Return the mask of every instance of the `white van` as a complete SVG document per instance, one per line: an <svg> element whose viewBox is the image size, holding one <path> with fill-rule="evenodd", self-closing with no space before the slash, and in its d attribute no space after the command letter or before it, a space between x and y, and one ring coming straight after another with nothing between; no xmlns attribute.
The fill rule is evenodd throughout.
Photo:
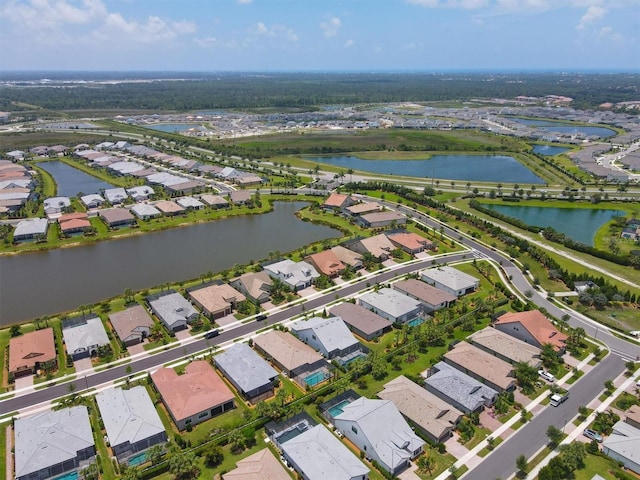
<svg viewBox="0 0 640 480"><path fill-rule="evenodd" d="M564 393L566 394L553 394L550 399L550 404L555 407L559 406L561 404L568 399L568 393Z"/></svg>

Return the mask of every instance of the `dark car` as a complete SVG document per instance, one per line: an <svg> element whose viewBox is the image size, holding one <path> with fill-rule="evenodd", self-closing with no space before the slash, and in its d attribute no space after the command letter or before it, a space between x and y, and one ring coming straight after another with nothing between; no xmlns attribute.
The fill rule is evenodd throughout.
<svg viewBox="0 0 640 480"><path fill-rule="evenodd" d="M220 333L221 332L217 329L213 329L209 331L203 336L207 339L210 339L215 337L219 335Z"/></svg>
<svg viewBox="0 0 640 480"><path fill-rule="evenodd" d="M263 314L256 316L256 321L263 321L267 319L267 315Z"/></svg>

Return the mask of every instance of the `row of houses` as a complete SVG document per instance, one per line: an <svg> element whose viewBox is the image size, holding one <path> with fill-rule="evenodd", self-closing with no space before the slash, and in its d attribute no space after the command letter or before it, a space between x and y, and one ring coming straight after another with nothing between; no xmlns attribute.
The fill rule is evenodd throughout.
<svg viewBox="0 0 640 480"><path fill-rule="evenodd" d="M353 219L360 225L365 228L383 228L393 226L401 226L406 224L406 217L398 212L385 210L383 206L376 202L363 202L356 198L350 195L337 193L333 193L322 203L322 208L336 212Z"/></svg>
<svg viewBox="0 0 640 480"><path fill-rule="evenodd" d="M21 209L27 202L32 201L35 197L35 182L31 172L24 166L8 160L0 160L0 215L12 213Z"/></svg>

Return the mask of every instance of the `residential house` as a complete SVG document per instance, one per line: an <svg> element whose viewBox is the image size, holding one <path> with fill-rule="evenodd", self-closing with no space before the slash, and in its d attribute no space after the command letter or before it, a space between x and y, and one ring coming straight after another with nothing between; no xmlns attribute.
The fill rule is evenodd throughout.
<svg viewBox="0 0 640 480"><path fill-rule="evenodd" d="M291 480L290 475L281 462L274 455L269 448L265 448L249 456L236 462L236 468L226 473L222 474L222 480Z"/></svg>
<svg viewBox="0 0 640 480"><path fill-rule="evenodd" d="M137 386L126 390L121 388L109 388L101 391L95 396L109 444L119 463L127 463L130 457L151 447L158 444L163 444L168 441L168 437L158 413L147 391L144 386Z"/></svg>
<svg viewBox="0 0 640 480"><path fill-rule="evenodd" d="M558 353L564 353L566 347L567 335L559 331L544 314L538 310L530 310L532 311L514 312L509 312L500 316L494 324L494 327L498 330L508 334L524 342L535 346L540 349L547 343L551 344Z"/></svg>
<svg viewBox="0 0 640 480"><path fill-rule="evenodd" d="M463 416L462 412L416 383L402 375L384 385L384 390L378 393L379 398L392 401L404 417L410 421L419 429L421 433L434 443L443 443L451 436L453 431Z"/></svg>
<svg viewBox="0 0 640 480"><path fill-rule="evenodd" d="M44 218L30 218L18 222L13 235L14 242L37 239L37 238L42 237L46 238L48 226L48 220Z"/></svg>
<svg viewBox="0 0 640 480"><path fill-rule="evenodd" d="M358 300L363 307L369 309L373 312L394 323L400 324L409 323L422 317L423 313L423 308L421 302L390 288L385 287L378 290L366 293L360 296Z"/></svg>
<svg viewBox="0 0 640 480"><path fill-rule="evenodd" d="M198 318L199 313L191 304L188 300L178 293L172 290L168 290L154 295L149 296L145 299L152 311L165 326L168 330L176 332L187 328L188 323Z"/></svg>
<svg viewBox="0 0 640 480"><path fill-rule="evenodd" d="M381 211L383 212L378 212L361 215L358 220L359 224L364 228L382 228L392 226L400 226L406 224L406 216L400 213L393 211Z"/></svg>
<svg viewBox="0 0 640 480"><path fill-rule="evenodd" d="M231 286L223 283L224 284L213 284L203 287L198 287L188 290L189 295L193 303L204 311L210 318L215 319L223 317L230 314L236 308L237 304L246 300L245 296Z"/></svg>
<svg viewBox="0 0 640 480"><path fill-rule="evenodd" d="M446 363L441 361L436 364L430 369L421 374L425 379L425 388L432 393L466 414L480 411L486 406L491 406L496 400L499 392Z"/></svg>
<svg viewBox="0 0 640 480"><path fill-rule="evenodd" d="M443 308L447 308L458 299L456 296L432 286L422 281L414 279L408 279L393 283L393 289L402 293L421 302L425 312L432 313Z"/></svg>
<svg viewBox="0 0 640 480"><path fill-rule="evenodd" d="M84 195L80 197L81 202L84 204L87 209L94 209L99 207L105 203L105 199L101 195L97 194L87 194L89 195Z"/></svg>
<svg viewBox="0 0 640 480"><path fill-rule="evenodd" d="M480 281L474 277L447 265L434 268L426 269L421 272L421 279L427 283L458 297L471 293L478 289Z"/></svg>
<svg viewBox="0 0 640 480"><path fill-rule="evenodd" d="M413 232L406 232L402 233L388 234L389 240L397 247L410 254L414 255L424 251L433 249L433 242Z"/></svg>
<svg viewBox="0 0 640 480"><path fill-rule="evenodd" d="M272 396L274 391L274 382L278 375L276 371L246 343L236 343L214 357L215 365L245 399L253 404Z"/></svg>
<svg viewBox="0 0 640 480"><path fill-rule="evenodd" d="M272 441L282 452L285 459L304 480L368 480L369 469L339 439L322 425L317 424L313 419L306 414L300 414L278 424L271 422L265 427Z"/></svg>
<svg viewBox="0 0 640 480"><path fill-rule="evenodd" d="M9 374L16 378L28 375L35 374L39 369L48 370L56 369L57 361L56 347L54 337L54 333L52 328L45 328L10 338L9 345Z"/></svg>
<svg viewBox="0 0 640 480"><path fill-rule="evenodd" d="M466 341L479 348L511 364L522 362L537 368L541 363L541 350L501 331L491 327L487 327L479 331L475 332L466 339Z"/></svg>
<svg viewBox="0 0 640 480"><path fill-rule="evenodd" d="M54 197L48 198L44 200L44 213L48 216L61 213L66 209L70 208L71 204L70 198L61 196L59 197Z"/></svg>
<svg viewBox="0 0 640 480"><path fill-rule="evenodd" d="M329 249L330 250L324 250L320 252L309 255L307 259L320 273L330 278L337 277L340 273L346 269L346 266L341 262L333 251Z"/></svg>
<svg viewBox="0 0 640 480"><path fill-rule="evenodd" d="M123 208L117 207L111 208L98 211L98 216L103 220L105 224L111 228L115 228L135 224L136 220L129 210Z"/></svg>
<svg viewBox="0 0 640 480"><path fill-rule="evenodd" d="M466 342L460 342L449 351L444 354L444 362L449 364L500 392L505 391L511 391L515 389L516 385L513 366L497 357L485 351Z"/></svg>
<svg viewBox="0 0 640 480"><path fill-rule="evenodd" d="M161 200L156 202L155 202L154 206L163 214L167 216L173 216L184 212L186 209L179 205L175 202L171 200Z"/></svg>
<svg viewBox="0 0 640 480"><path fill-rule="evenodd" d="M189 425L193 426L235 408L235 397L229 388L205 360L196 360L187 365L182 375L178 375L174 369L163 367L151 374L152 381L178 430L185 430Z"/></svg>
<svg viewBox="0 0 640 480"><path fill-rule="evenodd" d="M342 212L348 207L356 203L355 199L349 195L336 193L332 193L325 201L321 206L325 209L329 209Z"/></svg>
<svg viewBox="0 0 640 480"><path fill-rule="evenodd" d="M367 399L363 396L354 401L341 407L342 412L332 418L332 422L339 431L363 452L365 456L377 462L380 466L393 475L397 475L409 467L411 460L415 458L422 453L425 441L417 436L392 402L388 400Z"/></svg>
<svg viewBox="0 0 640 480"><path fill-rule="evenodd" d="M252 272L246 273L235 279L232 279L230 283L232 287L239 291L254 302L263 303L269 300L270 296L270 291L272 280L268 273L264 270L259 272Z"/></svg>
<svg viewBox="0 0 640 480"><path fill-rule="evenodd" d="M174 195L186 195L191 194L203 188L205 184L200 181L193 180L191 181L186 181L178 183L173 183L164 185L165 189L169 194Z"/></svg>
<svg viewBox="0 0 640 480"><path fill-rule="evenodd" d="M311 347L305 344L291 334L277 330L273 330L254 338L254 348L259 352L287 376L298 381L301 385L306 377L314 372L326 369L328 365L325 359Z"/></svg>
<svg viewBox="0 0 640 480"><path fill-rule="evenodd" d="M618 421L613 427L613 432L604 441L602 445L602 452L614 460L623 464L625 469L626 468L640 475L640 429L622 421Z"/></svg>
<svg viewBox="0 0 640 480"><path fill-rule="evenodd" d="M599 287L594 282L590 281L578 281L574 282L574 290L579 294L584 293L591 289L596 289Z"/></svg>
<svg viewBox="0 0 640 480"><path fill-rule="evenodd" d="M299 262L295 262L289 259L280 261L264 266L264 270L273 278L278 278L293 291L297 291L311 286L313 281L321 276L312 265L303 261Z"/></svg>
<svg viewBox="0 0 640 480"><path fill-rule="evenodd" d="M323 317L311 317L313 318L299 320L290 324L290 331L305 343L309 345L322 354L325 358L336 361L340 364L344 365L357 358L365 355L363 347L352 334L345 323L341 318L337 317L321 318Z"/></svg>
<svg viewBox="0 0 640 480"><path fill-rule="evenodd" d="M219 195L203 194L200 198L201 201L212 207L217 208L223 208L228 206L229 204L226 199Z"/></svg>
<svg viewBox="0 0 640 480"><path fill-rule="evenodd" d="M396 248L386 235L382 233L371 237L362 238L347 244L347 248L358 253L363 255L369 253L379 261L384 261L390 258L392 251L396 249Z"/></svg>
<svg viewBox="0 0 640 480"><path fill-rule="evenodd" d="M74 212L76 213L64 214L58 217L58 221L61 233L65 235L71 235L77 233L81 233L92 227L91 223L88 218L88 215L84 212Z"/></svg>
<svg viewBox="0 0 640 480"><path fill-rule="evenodd" d="M15 151L10 151L5 154L5 156L15 161L19 161L24 160L25 154L25 152L20 150L13 150Z"/></svg>
<svg viewBox="0 0 640 480"><path fill-rule="evenodd" d="M392 329L392 322L362 306L348 302L344 302L332 307L329 311L330 314L341 318L350 330L367 341L371 341Z"/></svg>
<svg viewBox="0 0 640 480"><path fill-rule="evenodd" d="M162 216L162 212L154 206L150 204L144 203L138 203L130 208L130 211L138 218L142 220L148 220Z"/></svg>
<svg viewBox="0 0 640 480"><path fill-rule="evenodd" d="M629 424L635 427L640 429L640 405L633 405L627 409L624 413L625 417L624 421Z"/></svg>
<svg viewBox="0 0 640 480"><path fill-rule="evenodd" d="M134 200L137 202L141 202L147 200L151 196L155 194L155 193L152 187L145 185L143 186L138 186L130 188L126 190L127 194Z"/></svg>
<svg viewBox="0 0 640 480"><path fill-rule="evenodd" d="M14 443L15 457L15 472L14 477L18 480L41 480L58 477L67 476L71 478L73 474L92 463L95 458L96 450L87 406L76 406L57 410L51 410L16 419L14 423L15 439Z"/></svg>
<svg viewBox="0 0 640 480"><path fill-rule="evenodd" d="M128 197L128 195L124 188L119 187L115 188L107 189L104 191L104 195L107 201L113 205L122 204Z"/></svg>
<svg viewBox="0 0 640 480"><path fill-rule="evenodd" d="M62 325L62 333L67 354L71 356L74 361L84 358L97 356L99 347L105 346L111 344L101 319L96 316L88 318L82 317L63 320Z"/></svg>
<svg viewBox="0 0 640 480"><path fill-rule="evenodd" d="M252 196L251 191L245 190L234 190L229 193L229 198L232 203L236 205L243 205L250 201Z"/></svg>
<svg viewBox="0 0 640 480"><path fill-rule="evenodd" d="M384 209L379 203L375 202L362 202L347 207L343 210L348 214L354 217L380 211Z"/></svg>
<svg viewBox="0 0 640 480"><path fill-rule="evenodd" d="M199 200L192 197L186 196L188 197L182 197L176 200L176 203L183 208L187 210L200 210L204 208L205 204Z"/></svg>
<svg viewBox="0 0 640 480"><path fill-rule="evenodd" d="M107 150L111 149L115 147L115 143L106 141L98 144L96 144L94 148L99 151L102 150Z"/></svg>
<svg viewBox="0 0 640 480"><path fill-rule="evenodd" d="M121 342L127 347L143 342L145 338L149 337L151 333L151 329L153 325L153 321L151 317L143 306L137 304L122 311L109 314L109 319L112 326Z"/></svg>
<svg viewBox="0 0 640 480"><path fill-rule="evenodd" d="M361 254L348 249L342 246L336 246L331 248L331 250L336 256L340 262L351 267L355 270L357 270L363 267L362 258Z"/></svg>

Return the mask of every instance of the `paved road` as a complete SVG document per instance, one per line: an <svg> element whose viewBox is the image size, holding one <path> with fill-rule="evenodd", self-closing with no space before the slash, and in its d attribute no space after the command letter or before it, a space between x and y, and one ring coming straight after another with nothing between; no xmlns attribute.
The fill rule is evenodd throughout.
<svg viewBox="0 0 640 480"><path fill-rule="evenodd" d="M187 345L177 346L166 351L123 365L110 368L86 377L80 377L73 381L59 384L27 394L0 402L0 415L19 410L29 406L52 400L68 394L70 383L74 383L77 390L82 390L93 387L122 378L130 374L150 369L204 350L211 346L223 343L301 314L306 311L314 310L335 300L337 293L341 298L352 295L366 288L370 284L386 282L394 278L432 265L434 259L430 258L419 262L408 265L365 279L343 288L337 292L329 293L304 302L304 311L301 304L270 315L267 320L260 322L251 322L223 332L219 336L209 340L202 339ZM435 262L453 262L463 260L464 253L439 258ZM131 373L126 373L129 366Z"/></svg>
<svg viewBox="0 0 640 480"><path fill-rule="evenodd" d="M547 440L546 431L550 424L562 429L577 413L578 406L585 405L602 391L606 380L616 378L624 369L624 363L617 355L610 355L587 375L581 378L570 390L569 398L558 407L549 406L527 424L522 427L502 444L484 461L464 477L470 480L488 480L500 478L505 479L509 478L516 471L515 460L521 454L530 459L543 445Z"/></svg>

